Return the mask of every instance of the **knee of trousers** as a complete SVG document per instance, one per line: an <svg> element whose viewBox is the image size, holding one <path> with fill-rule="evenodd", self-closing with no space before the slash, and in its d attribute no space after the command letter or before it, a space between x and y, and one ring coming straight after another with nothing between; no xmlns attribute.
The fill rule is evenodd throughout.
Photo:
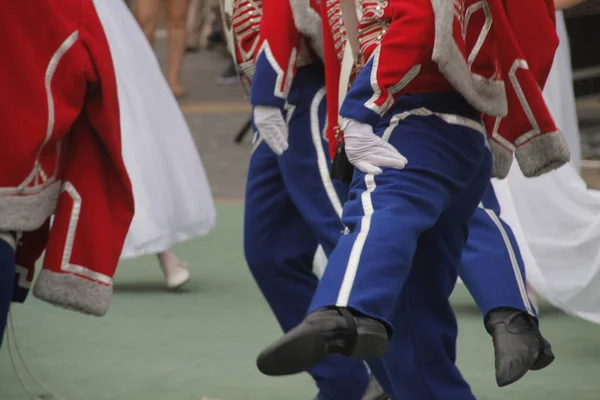
<svg viewBox="0 0 600 400"><path fill-rule="evenodd" d="M270 243L265 240L257 240L256 236L248 235L244 239L244 250L246 261L252 273L257 281L271 280L275 280L279 279L283 276L288 276L298 273L308 273L312 274L314 257L317 249L317 243L311 243L307 247L306 243L296 242L291 242L285 246L281 246L281 244Z"/></svg>

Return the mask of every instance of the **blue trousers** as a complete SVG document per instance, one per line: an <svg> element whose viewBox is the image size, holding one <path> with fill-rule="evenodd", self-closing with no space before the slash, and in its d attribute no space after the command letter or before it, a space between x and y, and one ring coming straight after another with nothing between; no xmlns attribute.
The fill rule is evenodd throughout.
<svg viewBox="0 0 600 400"><path fill-rule="evenodd" d="M0 239L0 347L1 347L7 323L9 309L13 294L13 290L15 279L15 252L11 245L1 238Z"/></svg>
<svg viewBox="0 0 600 400"><path fill-rule="evenodd" d="M459 275L475 300L483 316L487 315L491 310L501 307L508 307L521 310L534 316L538 315L530 301L527 293L524 263L517 242L511 229L501 218L500 206L493 190L493 186L489 183L481 203L473 216L469 225L469 237L459 267Z"/></svg>
<svg viewBox="0 0 600 400"><path fill-rule="evenodd" d="M318 284L318 279L313 272L313 260L318 244L329 255L337 243L342 231L341 216L342 205L347 188L338 182L332 183L329 174L330 163L326 144L323 139L324 124L326 112L323 69L315 67L300 67L288 97L289 149L279 158L258 138L250 161L245 200L244 235L244 249L247 262L257 283L283 330L287 331L299 324L305 315ZM360 400L367 385L369 377L367 368L362 362L332 355L309 371L319 387L319 400Z"/></svg>
<svg viewBox="0 0 600 400"><path fill-rule="evenodd" d="M441 117L406 115L412 110L424 108L434 112L454 115L465 121L478 121L478 114L457 94L403 96L375 129L377 135L389 134L389 142L408 158L408 164L404 170L385 169L381 175L373 176L356 171L343 213L343 222L348 229L333 252L309 310L335 305L349 308L384 322L392 333L389 351L382 359L385 375L373 367L376 376L393 399L471 400L475 398L455 365L457 325L448 299L455 285L461 256L468 236L468 225L489 183L491 172L491 162L483 134L466 126L446 123Z"/></svg>

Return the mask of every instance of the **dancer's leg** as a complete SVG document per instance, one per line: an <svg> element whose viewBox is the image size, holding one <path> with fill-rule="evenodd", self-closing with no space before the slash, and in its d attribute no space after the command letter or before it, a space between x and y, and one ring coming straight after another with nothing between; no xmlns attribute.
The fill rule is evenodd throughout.
<svg viewBox="0 0 600 400"><path fill-rule="evenodd" d="M167 0L166 14L167 28L169 33L168 56L168 66L167 79L173 93L177 97L183 96L185 90L181 83L181 72L185 51L186 27L186 19L189 9L189 0Z"/></svg>
<svg viewBox="0 0 600 400"><path fill-rule="evenodd" d="M190 277L189 271L185 266L173 252L171 249L158 254L157 256L164 275L167 286L172 289L179 288L189 281Z"/></svg>
<svg viewBox="0 0 600 400"><path fill-rule="evenodd" d="M154 45L155 36L155 32L157 28L159 14L161 2L160 0L135 0L134 6L133 8L135 17L148 40L151 45Z"/></svg>

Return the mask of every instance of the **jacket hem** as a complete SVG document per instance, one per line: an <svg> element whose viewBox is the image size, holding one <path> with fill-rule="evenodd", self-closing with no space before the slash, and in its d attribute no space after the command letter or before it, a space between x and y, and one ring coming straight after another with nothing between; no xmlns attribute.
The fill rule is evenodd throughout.
<svg viewBox="0 0 600 400"><path fill-rule="evenodd" d="M513 161L513 151L507 148L493 139L490 139L490 149L493 158L492 177L499 179L503 179L507 177L511 168Z"/></svg>
<svg viewBox="0 0 600 400"><path fill-rule="evenodd" d="M35 284L33 293L35 297L56 306L86 314L96 316L101 316L105 315L109 307L112 293L112 285L105 285L73 274L57 272L43 269L42 270Z"/></svg>
<svg viewBox="0 0 600 400"><path fill-rule="evenodd" d="M560 132L557 131L536 136L515 149L515 157L525 177L536 177L552 171L566 164L570 161L570 153L566 141Z"/></svg>
<svg viewBox="0 0 600 400"><path fill-rule="evenodd" d="M61 190L62 181L56 181L36 194L14 195L0 195L0 230L9 231L34 231L40 228L50 216L54 213Z"/></svg>

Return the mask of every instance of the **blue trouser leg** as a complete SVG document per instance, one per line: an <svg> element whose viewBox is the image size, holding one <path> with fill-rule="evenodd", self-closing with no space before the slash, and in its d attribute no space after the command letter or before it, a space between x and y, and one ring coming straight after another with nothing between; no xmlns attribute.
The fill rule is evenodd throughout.
<svg viewBox="0 0 600 400"><path fill-rule="evenodd" d="M411 271L394 313L394 332L388 353L383 359L386 370L399 372L393 383L393 399L403 400L408 392L412 394L410 398L429 399L445 399L470 400L474 398L456 365L456 347L457 327L455 318L450 304L447 300L454 288L457 275L457 267L467 235L468 214L473 207L473 200L480 194L482 177L488 176L489 172L490 159L486 159L472 185L455 203L452 207L445 211L433 227L422 234L419 239ZM441 293L441 296L429 296L428 293Z"/></svg>
<svg viewBox="0 0 600 400"><path fill-rule="evenodd" d="M348 202L344 205L343 221L350 232L342 237L332 255L310 309L333 305L348 307L386 323L393 331L390 350L384 358L387 374L393 387L390 395L395 399L440 399L472 400L473 395L454 364L455 354L456 323L448 299L457 275L457 265L466 240L468 222L481 198L490 177L489 159L484 159L485 143L483 135L471 129L456 125L451 125L436 117L414 117L398 121L398 117L385 120L376 129L377 134L391 133L388 140L409 160L404 170L385 169L382 174L376 176L357 173L352 184ZM445 98L444 105L455 108L462 98ZM476 114L462 101L467 117L477 119ZM399 104L405 109L397 109L397 114L422 106ZM411 266L416 272L411 276Z"/></svg>
<svg viewBox="0 0 600 400"><path fill-rule="evenodd" d="M314 253L320 243L328 256L341 235L342 226L339 215L342 201L336 192L338 183L333 184L329 176L329 159L322 136L325 114L324 91L321 85L305 79L301 84L294 84L287 101L291 104L289 126L289 148L281 157L277 157L265 143L258 144L251 158L247 182L244 233L244 247L247 262L258 285L274 313L283 330L287 331L299 324L304 317L319 282L312 270ZM360 400L370 377L365 366L362 362L332 355L308 371L318 384L320 400ZM301 69L295 79L311 78L315 77Z"/></svg>
<svg viewBox="0 0 600 400"><path fill-rule="evenodd" d="M484 317L493 309L504 307L515 308L536 316L536 311L530 302L526 288L525 269L518 245L511 229L500 217L500 207L495 195L493 188L490 182L482 201L469 224L469 236L459 268L459 275L475 300Z"/></svg>
<svg viewBox="0 0 600 400"><path fill-rule="evenodd" d="M2 343L6 327L11 300L14 286L15 274L15 252L11 244L4 240L0 234L0 347Z"/></svg>

